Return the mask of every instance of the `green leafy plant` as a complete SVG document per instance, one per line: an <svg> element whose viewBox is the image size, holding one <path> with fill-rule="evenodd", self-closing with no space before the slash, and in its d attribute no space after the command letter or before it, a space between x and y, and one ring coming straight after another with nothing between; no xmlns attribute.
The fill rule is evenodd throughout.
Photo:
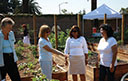
<svg viewBox="0 0 128 81"><path fill-rule="evenodd" d="M32 77L32 81L48 81L45 75L43 74L36 76L33 78Z"/></svg>
<svg viewBox="0 0 128 81"><path fill-rule="evenodd" d="M29 69L33 69L35 66L32 62L28 62L27 65L27 66Z"/></svg>
<svg viewBox="0 0 128 81"><path fill-rule="evenodd" d="M93 51L88 51L88 57L91 57L93 53L91 52Z"/></svg>
<svg viewBox="0 0 128 81"><path fill-rule="evenodd" d="M119 32L114 33L114 37L117 38L115 39L121 43L123 41L119 41L121 40L121 27L119 27ZM128 36L127 38L128 34L128 27L124 27L124 43L128 43L127 40L128 42ZM119 43L119 45L120 45L120 44Z"/></svg>
<svg viewBox="0 0 128 81"><path fill-rule="evenodd" d="M17 45L15 49L17 55L19 59L22 59L22 55L21 55L24 50L23 43L21 40L19 40L16 45Z"/></svg>
<svg viewBox="0 0 128 81"><path fill-rule="evenodd" d="M61 31L59 32L58 33L58 49L61 51L63 51L65 46L66 41L69 36L69 29L67 29L66 32ZM49 37L51 43L54 48L55 48L55 33L51 33L51 35Z"/></svg>
<svg viewBox="0 0 128 81"><path fill-rule="evenodd" d="M27 63L20 63L18 66L19 71L20 70L23 70L27 65Z"/></svg>
<svg viewBox="0 0 128 81"><path fill-rule="evenodd" d="M38 53L37 50L37 46L33 45L32 45L28 47L32 52L33 56L36 57Z"/></svg>
<svg viewBox="0 0 128 81"><path fill-rule="evenodd" d="M124 42L122 40L118 40L117 43L119 45L120 45Z"/></svg>
<svg viewBox="0 0 128 81"><path fill-rule="evenodd" d="M18 46L23 46L24 45L22 41L23 40L19 40L17 43Z"/></svg>

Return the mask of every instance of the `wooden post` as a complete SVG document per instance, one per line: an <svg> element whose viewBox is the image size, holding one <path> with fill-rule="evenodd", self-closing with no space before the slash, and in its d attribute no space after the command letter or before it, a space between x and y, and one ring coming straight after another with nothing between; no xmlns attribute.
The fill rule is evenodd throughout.
<svg viewBox="0 0 128 81"><path fill-rule="evenodd" d="M57 31L57 22L56 15L54 15L54 21L55 33L55 45L56 43L55 48L57 49L58 48L58 44Z"/></svg>
<svg viewBox="0 0 128 81"><path fill-rule="evenodd" d="M37 45L37 39L36 26L36 17L37 16L33 15L33 24L34 36L34 45Z"/></svg>
<svg viewBox="0 0 128 81"><path fill-rule="evenodd" d="M121 36L122 46L124 43L124 13L122 16L122 27Z"/></svg>
<svg viewBox="0 0 128 81"><path fill-rule="evenodd" d="M105 13L104 16L104 24L106 24L107 15Z"/></svg>
<svg viewBox="0 0 128 81"><path fill-rule="evenodd" d="M80 24L81 20L81 17L79 13L77 16L77 24L81 31L81 22Z"/></svg>

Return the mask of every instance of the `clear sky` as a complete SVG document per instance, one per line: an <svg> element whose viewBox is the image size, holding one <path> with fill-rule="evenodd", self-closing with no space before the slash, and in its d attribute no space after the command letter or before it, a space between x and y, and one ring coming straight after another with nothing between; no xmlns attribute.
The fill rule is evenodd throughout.
<svg viewBox="0 0 128 81"><path fill-rule="evenodd" d="M86 12L87 13L91 11L91 0L34 0L38 2L40 7L42 7L41 12L44 14L59 14L59 5L60 3L61 5L60 6L61 11L63 9L65 9L69 12L73 12L75 14L79 12L81 10L85 10ZM119 12L122 7L125 8L127 8L128 6L128 0L97 0L97 7L102 6L100 5L105 4L116 11ZM64 4L63 2L69 2L66 4ZM61 4L61 3L63 3L63 4Z"/></svg>

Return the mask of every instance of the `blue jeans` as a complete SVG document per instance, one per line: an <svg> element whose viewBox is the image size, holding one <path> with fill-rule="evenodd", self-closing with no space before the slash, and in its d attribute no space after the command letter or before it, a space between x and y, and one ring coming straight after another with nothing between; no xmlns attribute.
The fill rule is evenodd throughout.
<svg viewBox="0 0 128 81"><path fill-rule="evenodd" d="M105 81L105 77L107 77L107 81L115 81L114 77L115 73L116 67L114 67L114 71L112 72L110 72L110 67L106 67L102 65L100 65L99 80L100 81Z"/></svg>
<svg viewBox="0 0 128 81"><path fill-rule="evenodd" d="M40 61L39 64L40 62L40 66L43 74L45 74L47 79L51 80L52 78L52 61Z"/></svg>

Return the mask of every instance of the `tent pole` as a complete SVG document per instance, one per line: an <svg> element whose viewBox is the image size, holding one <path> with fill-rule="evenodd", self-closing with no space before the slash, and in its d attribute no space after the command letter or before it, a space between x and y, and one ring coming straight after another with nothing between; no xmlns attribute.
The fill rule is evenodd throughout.
<svg viewBox="0 0 128 81"><path fill-rule="evenodd" d="M84 37L84 19L82 19L82 34Z"/></svg>
<svg viewBox="0 0 128 81"><path fill-rule="evenodd" d="M104 14L104 24L106 24L106 20L107 14Z"/></svg>
<svg viewBox="0 0 128 81"><path fill-rule="evenodd" d="M118 18L116 18L116 32L118 32Z"/></svg>

